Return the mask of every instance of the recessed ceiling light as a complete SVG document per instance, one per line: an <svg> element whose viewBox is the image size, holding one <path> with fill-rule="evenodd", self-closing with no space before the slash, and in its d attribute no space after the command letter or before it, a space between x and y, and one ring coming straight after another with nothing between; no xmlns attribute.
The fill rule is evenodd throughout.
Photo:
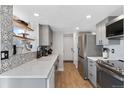
<svg viewBox="0 0 124 93"><path fill-rule="evenodd" d="M87 15L86 18L89 19L92 17L91 15Z"/></svg>
<svg viewBox="0 0 124 93"><path fill-rule="evenodd" d="M38 17L40 15L38 13L34 13L34 16Z"/></svg>
<svg viewBox="0 0 124 93"><path fill-rule="evenodd" d="M76 27L76 30L79 30L79 27Z"/></svg>

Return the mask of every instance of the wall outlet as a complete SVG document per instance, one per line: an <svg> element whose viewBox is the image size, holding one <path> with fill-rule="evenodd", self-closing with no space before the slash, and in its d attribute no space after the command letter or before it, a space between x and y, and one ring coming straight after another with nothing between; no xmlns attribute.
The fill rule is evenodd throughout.
<svg viewBox="0 0 124 93"><path fill-rule="evenodd" d="M1 51L1 60L8 59L9 57L9 51Z"/></svg>
<svg viewBox="0 0 124 93"><path fill-rule="evenodd" d="M115 49L113 49L112 48L111 53L115 53Z"/></svg>

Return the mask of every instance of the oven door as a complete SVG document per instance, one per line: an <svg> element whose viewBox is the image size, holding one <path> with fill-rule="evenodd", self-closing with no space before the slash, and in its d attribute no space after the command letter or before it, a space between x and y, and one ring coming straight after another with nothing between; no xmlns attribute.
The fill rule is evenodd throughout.
<svg viewBox="0 0 124 93"><path fill-rule="evenodd" d="M97 87L108 88L123 88L124 86L124 77L123 76L119 76L119 75L109 70L108 69L103 67L98 64L97 65Z"/></svg>
<svg viewBox="0 0 124 93"><path fill-rule="evenodd" d="M100 87L102 87L102 78L101 75L102 77L101 73L102 75L102 70L100 66L97 65L97 85L98 89Z"/></svg>

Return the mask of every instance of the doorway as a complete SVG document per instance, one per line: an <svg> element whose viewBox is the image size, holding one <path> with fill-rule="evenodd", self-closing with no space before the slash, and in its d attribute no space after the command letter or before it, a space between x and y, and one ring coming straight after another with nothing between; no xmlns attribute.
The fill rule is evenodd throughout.
<svg viewBox="0 0 124 93"><path fill-rule="evenodd" d="M73 43L73 34L64 34L63 43L63 51L64 57L63 55L64 62L73 62L74 58L73 56L74 56Z"/></svg>

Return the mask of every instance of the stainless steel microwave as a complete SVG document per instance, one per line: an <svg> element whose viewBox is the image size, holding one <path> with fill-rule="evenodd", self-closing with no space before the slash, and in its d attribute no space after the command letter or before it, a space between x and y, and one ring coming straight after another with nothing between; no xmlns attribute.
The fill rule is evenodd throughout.
<svg viewBox="0 0 124 93"><path fill-rule="evenodd" d="M106 25L106 37L109 38L113 38L120 37L124 36L124 15L122 15L114 19L108 23Z"/></svg>

